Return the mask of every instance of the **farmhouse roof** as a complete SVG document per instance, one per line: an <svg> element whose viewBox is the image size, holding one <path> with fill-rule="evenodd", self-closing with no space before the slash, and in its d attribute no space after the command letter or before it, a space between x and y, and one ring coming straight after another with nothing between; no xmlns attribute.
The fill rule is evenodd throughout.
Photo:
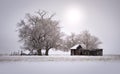
<svg viewBox="0 0 120 74"><path fill-rule="evenodd" d="M78 47L85 48L85 45L83 44L77 44L70 48L71 49L77 49Z"/></svg>
<svg viewBox="0 0 120 74"><path fill-rule="evenodd" d="M75 45L69 49L77 49L77 47L82 46L78 44L76 45Z"/></svg>

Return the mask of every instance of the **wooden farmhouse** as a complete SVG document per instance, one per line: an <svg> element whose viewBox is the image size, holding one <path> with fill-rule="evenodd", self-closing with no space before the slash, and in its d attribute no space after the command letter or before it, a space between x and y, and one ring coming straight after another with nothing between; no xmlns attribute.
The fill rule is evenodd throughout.
<svg viewBox="0 0 120 74"><path fill-rule="evenodd" d="M84 55L97 56L102 56L103 54L103 49L85 49L81 46L83 45L78 44L74 46L71 48L71 55Z"/></svg>

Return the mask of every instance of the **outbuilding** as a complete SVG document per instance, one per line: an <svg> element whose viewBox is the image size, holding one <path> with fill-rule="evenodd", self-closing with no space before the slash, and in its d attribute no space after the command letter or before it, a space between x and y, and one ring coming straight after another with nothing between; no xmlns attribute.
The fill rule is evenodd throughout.
<svg viewBox="0 0 120 74"><path fill-rule="evenodd" d="M102 56L103 54L103 49L84 49L84 45L76 44L78 45L73 46L71 49L71 55L85 55L98 56Z"/></svg>

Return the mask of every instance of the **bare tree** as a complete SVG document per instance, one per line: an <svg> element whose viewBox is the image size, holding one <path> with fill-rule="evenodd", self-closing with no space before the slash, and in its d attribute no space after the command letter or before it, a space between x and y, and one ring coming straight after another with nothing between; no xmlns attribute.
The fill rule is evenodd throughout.
<svg viewBox="0 0 120 74"><path fill-rule="evenodd" d="M87 31L83 31L82 33L77 36L77 37L79 40L80 44L84 44L85 45L85 49L97 49L98 47L102 42L96 37L92 35Z"/></svg>
<svg viewBox="0 0 120 74"><path fill-rule="evenodd" d="M70 48L75 45L78 44L79 40L78 42L77 36L73 33L70 34L72 35L66 36L66 37L63 41L62 46L63 44L62 48L65 50L63 51L69 51Z"/></svg>
<svg viewBox="0 0 120 74"><path fill-rule="evenodd" d="M59 22L55 20L52 20L52 18L54 15L54 14L50 16L49 17L46 11L38 11L36 15L34 15L26 14L26 19L22 20L19 24L18 22L18 28L20 40L21 41L25 44L22 46L26 49L33 51L31 50L37 50L39 55L42 55L41 51L42 49L46 50L45 55L49 55L48 54L49 49L53 48L57 48L59 46L60 36L61 38L60 31Z"/></svg>

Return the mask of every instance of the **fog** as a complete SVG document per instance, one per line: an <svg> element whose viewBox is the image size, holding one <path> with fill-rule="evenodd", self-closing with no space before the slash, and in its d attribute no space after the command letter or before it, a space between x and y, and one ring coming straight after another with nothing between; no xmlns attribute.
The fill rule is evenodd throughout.
<svg viewBox="0 0 120 74"><path fill-rule="evenodd" d="M56 13L56 16L53 18L60 21L60 23L63 32L69 35L71 32L75 32L77 34L82 31L85 30L89 30L91 34L95 35L96 36L101 40L103 44L99 47L104 49L104 54L119 54L120 52L120 42L119 37L120 39L120 32L119 34L120 28L120 24L119 26L120 20L120 14L119 16L120 10L120 1L118 0L78 0L0 0L0 40L0 53L7 53L12 51L16 51L20 50L20 45L22 44L18 42L19 38L18 37L18 33L16 32L17 28L16 25L20 20L25 18L25 14L27 13L31 13L32 14L40 9L45 10L51 13ZM81 15L85 15L81 19L85 18L81 22L75 23L71 25L66 19L64 16L67 9L73 6L74 8L74 6L76 7L82 12Z"/></svg>

